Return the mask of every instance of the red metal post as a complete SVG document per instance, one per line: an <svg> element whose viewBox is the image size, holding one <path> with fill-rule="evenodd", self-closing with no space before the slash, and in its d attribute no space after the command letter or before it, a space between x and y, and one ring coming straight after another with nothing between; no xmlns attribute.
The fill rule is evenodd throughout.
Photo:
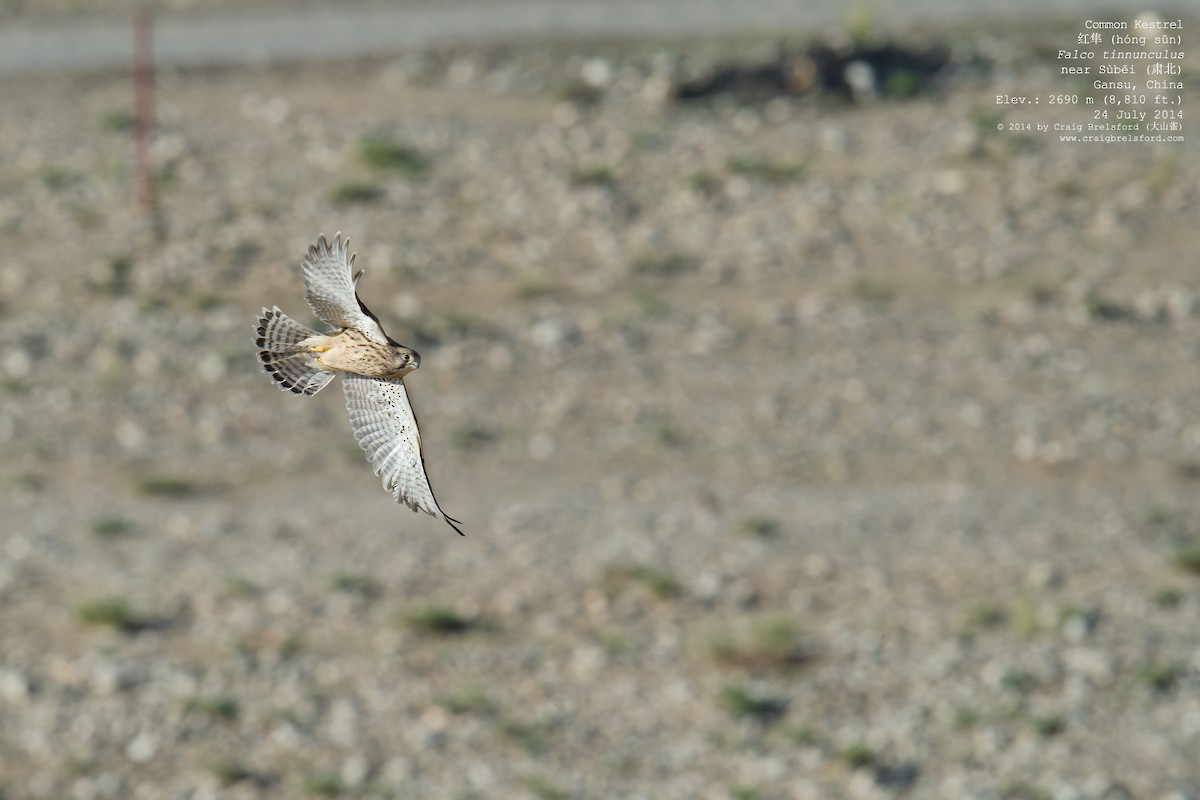
<svg viewBox="0 0 1200 800"><path fill-rule="evenodd" d="M147 216L152 216L157 212L155 178L149 150L149 139L153 132L155 116L154 99L154 67L152 47L153 16L149 4L139 2L134 9L132 18L133 38L132 73L134 92L134 104L133 121L135 168L135 196L137 204Z"/></svg>

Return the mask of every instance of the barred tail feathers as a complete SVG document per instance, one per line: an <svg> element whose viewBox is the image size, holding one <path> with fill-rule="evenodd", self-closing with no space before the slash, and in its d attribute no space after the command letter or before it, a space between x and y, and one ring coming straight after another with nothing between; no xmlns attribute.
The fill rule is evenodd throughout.
<svg viewBox="0 0 1200 800"><path fill-rule="evenodd" d="M281 387L296 394L313 395L326 386L334 376L333 372L324 369L316 363L312 353L295 348L304 339L321 334L293 320L277 307L270 309L263 308L258 320L256 344L259 348L258 357L264 368Z"/></svg>

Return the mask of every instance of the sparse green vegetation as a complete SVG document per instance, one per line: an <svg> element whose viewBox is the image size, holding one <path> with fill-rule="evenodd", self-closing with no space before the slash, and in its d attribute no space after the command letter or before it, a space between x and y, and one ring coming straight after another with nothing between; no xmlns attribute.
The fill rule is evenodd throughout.
<svg viewBox="0 0 1200 800"><path fill-rule="evenodd" d="M702 170L692 173L688 178L688 185L694 190L708 197L715 196L723 188L724 182L720 175L711 171L706 170Z"/></svg>
<svg viewBox="0 0 1200 800"><path fill-rule="evenodd" d="M524 722L508 719L503 719L498 724L497 729L502 736L528 754L534 756L542 754L547 748L558 725L554 721Z"/></svg>
<svg viewBox="0 0 1200 800"><path fill-rule="evenodd" d="M1146 187L1155 198L1161 198L1166 191L1178 180L1180 173L1180 167L1178 157L1173 154L1161 153L1156 155L1148 175L1145 180Z"/></svg>
<svg viewBox="0 0 1200 800"><path fill-rule="evenodd" d="M763 670L791 670L811 664L816 658L815 649L802 640L792 621L786 617L772 616L758 620L752 627L749 634L736 639L720 639L712 645L713 658L720 664L727 667Z"/></svg>
<svg viewBox="0 0 1200 800"><path fill-rule="evenodd" d="M1037 633L1040 626L1034 602L1026 593L1021 593L1011 601L1009 609L1008 617L1011 630L1018 635L1028 637Z"/></svg>
<svg viewBox="0 0 1200 800"><path fill-rule="evenodd" d="M231 272L241 273L249 267L263 255L263 246L254 241L242 240L233 245L229 250L226 257L228 268Z"/></svg>
<svg viewBox="0 0 1200 800"><path fill-rule="evenodd" d="M650 428L653 439L659 445L670 448L682 447L686 442L682 432L666 413L654 416L650 424Z"/></svg>
<svg viewBox="0 0 1200 800"><path fill-rule="evenodd" d="M898 69L889 73L884 82L884 93L890 97L903 99L912 97L918 94L923 84L920 74L912 70Z"/></svg>
<svg viewBox="0 0 1200 800"><path fill-rule="evenodd" d="M955 728L961 729L965 729L973 727L983 720L983 713L978 709L968 706L959 706L954 710L953 723Z"/></svg>
<svg viewBox="0 0 1200 800"><path fill-rule="evenodd" d="M333 204L342 206L356 204L369 204L382 199L385 194L384 190L375 184L359 180L347 180L334 186L330 191L330 199Z"/></svg>
<svg viewBox="0 0 1200 800"><path fill-rule="evenodd" d="M1172 565L1185 572L1195 575L1200 576L1200 544L1193 544L1181 548L1175 551L1171 558Z"/></svg>
<svg viewBox="0 0 1200 800"><path fill-rule="evenodd" d="M1001 124L1003 120L1003 114L992 107L975 107L968 112L967 117L977 131L985 135L996 133L997 126Z"/></svg>
<svg viewBox="0 0 1200 800"><path fill-rule="evenodd" d="M1026 694L1031 692L1037 688L1038 682L1035 676L1030 672L1018 669L1010 669L1001 677L1001 685L1004 689L1021 694Z"/></svg>
<svg viewBox="0 0 1200 800"><path fill-rule="evenodd" d="M664 146L668 141L667 137L659 130L649 129L638 129L630 132L630 143L631 147L638 151L646 152L658 149Z"/></svg>
<svg viewBox="0 0 1200 800"><path fill-rule="evenodd" d="M325 769L311 772L303 779L303 792L308 795L323 797L335 797L342 794L345 788L339 773L335 770Z"/></svg>
<svg viewBox="0 0 1200 800"><path fill-rule="evenodd" d="M145 626L146 620L134 611L132 604L126 598L111 596L90 601L80 605L76 610L77 617L86 624L101 627L109 627L125 632L134 632Z"/></svg>
<svg viewBox="0 0 1200 800"><path fill-rule="evenodd" d="M514 296L522 300L534 300L552 295L555 288L541 275L526 273L516 283L514 289Z"/></svg>
<svg viewBox="0 0 1200 800"><path fill-rule="evenodd" d="M760 722L771 722L783 716L787 709L787 702L782 699L761 696L743 686L737 685L726 685L719 694L719 702L722 708L734 718L750 718Z"/></svg>
<svg viewBox="0 0 1200 800"><path fill-rule="evenodd" d="M855 43L866 43L877 28L877 10L873 2L858 2L848 8L844 15L843 24L845 29Z"/></svg>
<svg viewBox="0 0 1200 800"><path fill-rule="evenodd" d="M1095 292L1089 292L1083 300L1085 310L1090 318L1102 321L1120 321L1132 319L1134 315L1130 309L1115 301L1106 298Z"/></svg>
<svg viewBox="0 0 1200 800"><path fill-rule="evenodd" d="M617 184L616 174L611 167L603 165L573 166L568 173L568 181L573 186L588 186L611 187Z"/></svg>
<svg viewBox="0 0 1200 800"><path fill-rule="evenodd" d="M232 756L216 760L209 765L209 770L222 788L227 788L239 782L253 778L255 774L240 761Z"/></svg>
<svg viewBox="0 0 1200 800"><path fill-rule="evenodd" d="M637 276L657 278L671 278L695 271L699 265L698 259L689 254L673 251L646 254L636 259L631 265L631 272Z"/></svg>
<svg viewBox="0 0 1200 800"><path fill-rule="evenodd" d="M877 760L877 753L864 742L854 742L838 751L838 758L854 769L866 768L875 764Z"/></svg>
<svg viewBox="0 0 1200 800"><path fill-rule="evenodd" d="M258 596L261 592L261 588L255 583L244 576L236 575L231 575L226 578L224 584L224 592L228 597L243 598L250 598Z"/></svg>
<svg viewBox="0 0 1200 800"><path fill-rule="evenodd" d="M764 515L752 515L741 519L740 528L743 533L759 538L773 538L779 535L781 528L780 520Z"/></svg>
<svg viewBox="0 0 1200 800"><path fill-rule="evenodd" d="M1200 460L1186 460L1176 463L1175 470L1178 476L1182 479L1190 481L1195 481L1200 480Z"/></svg>
<svg viewBox="0 0 1200 800"><path fill-rule="evenodd" d="M115 133L127 133L132 131L134 127L134 116L131 110L127 108L118 108L103 113L99 119L99 126L103 131Z"/></svg>
<svg viewBox="0 0 1200 800"><path fill-rule="evenodd" d="M823 738L817 730L810 725L799 725L793 727L787 731L788 738L797 745L804 747L815 747L821 744Z"/></svg>
<svg viewBox="0 0 1200 800"><path fill-rule="evenodd" d="M294 632L290 632L283 635L276 640L274 649L280 659L286 660L294 658L300 654L304 648L304 640L301 634Z"/></svg>
<svg viewBox="0 0 1200 800"><path fill-rule="evenodd" d="M433 635L455 635L462 634L481 628L481 624L478 620L461 615L448 607L436 605L429 605L409 610L399 618L404 626L418 633Z"/></svg>
<svg viewBox="0 0 1200 800"><path fill-rule="evenodd" d="M382 593L382 589L377 580L369 576L351 573L337 573L330 577L329 584L331 590L339 593L352 595L368 600L378 598Z"/></svg>
<svg viewBox="0 0 1200 800"><path fill-rule="evenodd" d="M1044 737L1049 738L1056 736L1063 732L1066 728L1066 719L1061 715L1054 714L1035 717L1032 721L1033 728L1040 735Z"/></svg>
<svg viewBox="0 0 1200 800"><path fill-rule="evenodd" d="M1161 608L1168 609L1173 609L1180 606L1185 596L1184 591L1177 587L1172 586L1168 587L1164 587L1155 592L1152 599L1155 604Z"/></svg>
<svg viewBox="0 0 1200 800"><path fill-rule="evenodd" d="M130 255L110 255L105 262L105 273L98 282L97 289L114 296L122 296L129 293L131 286L131 278L133 266L133 260Z"/></svg>
<svg viewBox="0 0 1200 800"><path fill-rule="evenodd" d="M81 177L78 173L58 165L47 164L39 168L38 176L45 187L53 191L61 190L80 181Z"/></svg>
<svg viewBox="0 0 1200 800"><path fill-rule="evenodd" d="M797 182L806 178L809 168L808 160L799 158L788 161L776 161L758 157L734 156L726 160L726 168L731 173L778 185Z"/></svg>
<svg viewBox="0 0 1200 800"><path fill-rule="evenodd" d="M1158 693L1167 693L1174 688L1183 673L1181 666L1174 663L1157 663L1144 666L1136 674L1137 681Z"/></svg>
<svg viewBox="0 0 1200 800"><path fill-rule="evenodd" d="M965 631L969 633L998 628L1005 624L1008 620L1008 614L1002 607L991 603L978 603L967 609L963 626Z"/></svg>
<svg viewBox="0 0 1200 800"><path fill-rule="evenodd" d="M562 84L554 92L555 98L561 102L569 102L581 107L591 107L597 105L603 100L604 94L602 90L581 80Z"/></svg>
<svg viewBox="0 0 1200 800"><path fill-rule="evenodd" d="M597 643L606 655L610 657L615 657L619 656L627 650L629 646L629 641L626 635L621 631L617 629L609 629L601 632L597 638Z"/></svg>
<svg viewBox="0 0 1200 800"><path fill-rule="evenodd" d="M1052 184L1051 189L1056 196L1066 199L1071 199L1083 196L1084 188L1081 182L1075 178L1064 178Z"/></svg>
<svg viewBox="0 0 1200 800"><path fill-rule="evenodd" d="M678 580L668 572L650 565L638 563L609 565L605 573L605 584L613 591L631 583L643 585L655 596L664 599L674 598L682 593L682 587Z"/></svg>
<svg viewBox="0 0 1200 800"><path fill-rule="evenodd" d="M1161 526L1171 521L1174 516L1174 512L1168 508L1158 504L1151 504L1144 510L1144 521L1146 525L1153 526Z"/></svg>
<svg viewBox="0 0 1200 800"><path fill-rule="evenodd" d="M434 699L434 703L452 714L461 715L489 716L495 713L496 705L482 689L476 688L470 688L449 694L440 695Z"/></svg>
<svg viewBox="0 0 1200 800"><path fill-rule="evenodd" d="M1053 800L1053 794L1024 781L1014 781L1002 787L999 797L1003 800Z"/></svg>
<svg viewBox="0 0 1200 800"><path fill-rule="evenodd" d="M90 525L92 534L101 539L115 539L129 535L133 529L133 525L128 520L117 517L97 517L92 520Z"/></svg>
<svg viewBox="0 0 1200 800"><path fill-rule="evenodd" d="M75 753L66 755L63 760L63 770L69 774L76 775L86 775L91 773L96 767L96 759L90 756ZM4 800L7 796L0 792L0 800Z"/></svg>
<svg viewBox="0 0 1200 800"><path fill-rule="evenodd" d="M1034 281L1028 285L1026 293L1030 301L1038 306L1048 306L1057 300L1061 293L1061 288L1057 285L1042 281Z"/></svg>
<svg viewBox="0 0 1200 800"><path fill-rule="evenodd" d="M189 712L202 714L218 721L231 722L237 719L240 713L240 704L236 698L222 695L191 699L186 706Z"/></svg>
<svg viewBox="0 0 1200 800"><path fill-rule="evenodd" d="M868 278L860 278L854 282L851 288L852 293L855 298L869 305L881 308L889 306L895 299L896 293L894 287L886 283Z"/></svg>
<svg viewBox="0 0 1200 800"><path fill-rule="evenodd" d="M457 341L472 335L484 337L494 334L494 330L475 318L465 315L451 312L429 314L418 321L409 322L413 333L413 340L419 344L435 344L447 341Z"/></svg>
<svg viewBox="0 0 1200 800"><path fill-rule="evenodd" d="M175 476L164 475L160 476L146 476L139 479L135 482L135 489L140 494L171 499L185 499L199 494L199 487L190 480Z"/></svg>
<svg viewBox="0 0 1200 800"><path fill-rule="evenodd" d="M569 792L556 786L543 776L529 774L520 779L521 785L533 795L541 800L562 800L570 796Z"/></svg>
<svg viewBox="0 0 1200 800"><path fill-rule="evenodd" d="M491 430L485 427L477 425L470 425L457 428L452 431L450 437L450 443L456 449L468 452L480 450L496 441L496 434Z"/></svg>
<svg viewBox="0 0 1200 800"><path fill-rule="evenodd" d="M396 171L408 177L420 177L426 174L431 166L430 160L416 148L384 137L364 137L358 144L358 158L363 164L372 168Z"/></svg>
<svg viewBox="0 0 1200 800"><path fill-rule="evenodd" d="M1100 612L1094 608L1083 608L1072 606L1064 606L1059 613L1059 622L1060 628L1068 629L1072 627L1085 634L1092 632L1100 622Z"/></svg>

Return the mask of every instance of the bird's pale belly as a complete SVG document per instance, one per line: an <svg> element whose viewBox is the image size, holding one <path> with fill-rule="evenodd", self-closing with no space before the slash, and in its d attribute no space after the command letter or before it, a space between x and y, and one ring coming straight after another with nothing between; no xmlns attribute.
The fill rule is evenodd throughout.
<svg viewBox="0 0 1200 800"><path fill-rule="evenodd" d="M302 344L316 355L316 361L319 365L332 370L353 373L369 377L389 377L394 368L392 364L388 347L364 338L351 331L328 336L312 337Z"/></svg>

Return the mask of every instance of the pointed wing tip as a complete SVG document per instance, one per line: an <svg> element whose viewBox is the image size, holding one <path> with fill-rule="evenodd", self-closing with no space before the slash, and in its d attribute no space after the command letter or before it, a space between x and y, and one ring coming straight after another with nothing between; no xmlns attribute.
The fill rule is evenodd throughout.
<svg viewBox="0 0 1200 800"><path fill-rule="evenodd" d="M459 526L463 523L456 519L443 515L442 519L448 523L460 536L465 538L465 534Z"/></svg>
<svg viewBox="0 0 1200 800"><path fill-rule="evenodd" d="M319 234L314 245L309 246L309 251L314 251L321 248L327 252L332 252L349 244L349 237L344 238L341 230L335 232L332 241L323 233Z"/></svg>
<svg viewBox="0 0 1200 800"><path fill-rule="evenodd" d="M344 257L349 247L350 241L349 237L343 237L341 230L335 232L332 242L321 232L318 237L315 244L309 246L308 251L310 257L320 254L331 255L340 254ZM352 266L357 253L348 255L349 262Z"/></svg>

